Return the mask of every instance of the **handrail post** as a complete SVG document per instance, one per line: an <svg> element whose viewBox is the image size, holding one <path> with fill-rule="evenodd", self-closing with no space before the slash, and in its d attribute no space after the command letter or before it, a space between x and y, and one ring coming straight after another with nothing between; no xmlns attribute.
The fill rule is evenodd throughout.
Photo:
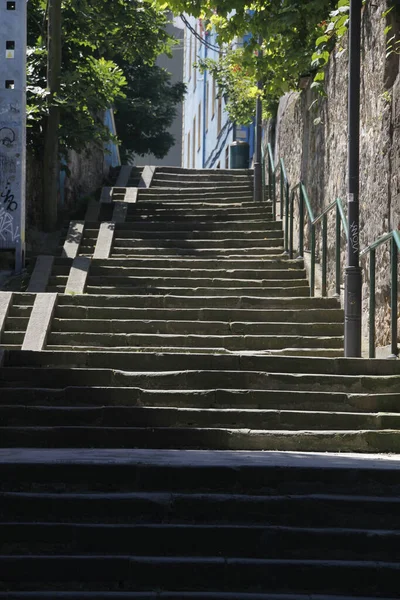
<svg viewBox="0 0 400 600"><path fill-rule="evenodd" d="M397 322L398 287L397 267L398 265L398 250L396 240L392 236L391 243L391 357L397 358L398 354L397 333L398 333Z"/></svg>
<svg viewBox="0 0 400 600"><path fill-rule="evenodd" d="M294 196L294 191L292 191L290 201L290 221L289 242L289 258L293 260L293 240L294 230L293 232L294 226L293 220L294 214L293 216Z"/></svg>
<svg viewBox="0 0 400 600"><path fill-rule="evenodd" d="M340 253L341 231L341 226L339 206L336 206L336 239L335 258L336 262L335 285L335 292L336 296L340 297L340 278L341 274L340 263Z"/></svg>
<svg viewBox="0 0 400 600"><path fill-rule="evenodd" d="M326 298L327 292L327 215L325 214L322 221L322 296Z"/></svg>
<svg viewBox="0 0 400 600"><path fill-rule="evenodd" d="M303 259L304 255L304 199L302 185L300 188L299 215L299 253L298 257Z"/></svg>
<svg viewBox="0 0 400 600"><path fill-rule="evenodd" d="M311 223L311 262L310 285L310 296L313 297L315 296L315 259L316 243L315 228L315 224Z"/></svg>
<svg viewBox="0 0 400 600"><path fill-rule="evenodd" d="M376 305L375 300L376 262L375 249L371 249L370 254L370 281L369 292L370 296L369 303L369 358L375 358L375 309Z"/></svg>
<svg viewBox="0 0 400 600"><path fill-rule="evenodd" d="M285 189L285 249L284 247L286 255L289 251L289 205L290 191L289 184L290 183L286 182Z"/></svg>
<svg viewBox="0 0 400 600"><path fill-rule="evenodd" d="M283 201L284 195L284 182L282 164L280 164L280 216L281 220L283 220L284 214L284 199Z"/></svg>
<svg viewBox="0 0 400 600"><path fill-rule="evenodd" d="M272 192L273 212L273 219L276 220L276 174L274 168L272 168Z"/></svg>

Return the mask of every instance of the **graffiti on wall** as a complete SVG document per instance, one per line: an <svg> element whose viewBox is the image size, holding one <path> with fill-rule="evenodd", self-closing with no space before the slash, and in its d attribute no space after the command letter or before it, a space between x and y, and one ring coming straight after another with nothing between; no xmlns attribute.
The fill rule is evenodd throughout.
<svg viewBox="0 0 400 600"><path fill-rule="evenodd" d="M6 211L3 206L0 210L0 241L5 241L10 240L13 242L17 242L20 238L20 234L19 227L14 225L14 220L13 215Z"/></svg>

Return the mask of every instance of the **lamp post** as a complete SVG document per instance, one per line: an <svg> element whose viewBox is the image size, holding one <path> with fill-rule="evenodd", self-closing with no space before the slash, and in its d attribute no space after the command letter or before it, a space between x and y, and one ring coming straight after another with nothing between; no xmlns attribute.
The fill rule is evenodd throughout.
<svg viewBox="0 0 400 600"><path fill-rule="evenodd" d="M348 111L348 216L349 234L347 246L347 265L345 271L345 311L344 348L346 357L361 357L361 306L362 284L361 270L359 264L359 161L360 139L360 61L361 39L361 16L362 0L350 0L349 57Z"/></svg>
<svg viewBox="0 0 400 600"><path fill-rule="evenodd" d="M262 103L260 93L257 95L256 106L255 131L255 145L254 168L254 185L253 198L255 202L262 202L262 150L261 146L262 138ZM262 38L260 35L258 41L260 47L258 57L261 58L262 54L261 48ZM257 82L258 91L260 92L262 88L262 81L260 78Z"/></svg>

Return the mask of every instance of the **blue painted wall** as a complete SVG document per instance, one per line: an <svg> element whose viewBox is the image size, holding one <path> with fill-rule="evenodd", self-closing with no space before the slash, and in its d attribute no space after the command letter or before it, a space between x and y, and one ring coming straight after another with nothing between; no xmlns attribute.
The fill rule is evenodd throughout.
<svg viewBox="0 0 400 600"><path fill-rule="evenodd" d="M237 139L248 142L250 146L249 156L253 156L254 136L254 126L244 127L235 126L229 119L225 109L225 100L216 98L217 90L211 74L207 71L201 74L194 66L198 57L218 59L218 51L208 48L199 41L189 29L185 27L184 46L184 81L187 86L187 93L184 101L183 112L182 155L182 166L192 168L229 168L229 145ZM215 33L205 32L201 20L187 16L188 23L210 44L217 45Z"/></svg>

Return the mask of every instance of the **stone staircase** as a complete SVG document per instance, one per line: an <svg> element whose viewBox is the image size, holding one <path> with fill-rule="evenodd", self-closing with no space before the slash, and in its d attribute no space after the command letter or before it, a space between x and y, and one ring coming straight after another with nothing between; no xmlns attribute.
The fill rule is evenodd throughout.
<svg viewBox="0 0 400 600"><path fill-rule="evenodd" d="M101 206L89 207L85 222L74 222L65 230L58 257L39 257L28 293L11 295L0 302L0 520L2 543L0 557L0 599L76 599L311 600L398 598L400 571L398 557L400 490L400 439L400 376L397 362L343 359L343 314L336 298L310 298L303 260L290 260L283 252L281 223L272 221L270 203L258 205L252 201L251 172L218 170L213 172L166 168L130 172L125 167Z"/></svg>

